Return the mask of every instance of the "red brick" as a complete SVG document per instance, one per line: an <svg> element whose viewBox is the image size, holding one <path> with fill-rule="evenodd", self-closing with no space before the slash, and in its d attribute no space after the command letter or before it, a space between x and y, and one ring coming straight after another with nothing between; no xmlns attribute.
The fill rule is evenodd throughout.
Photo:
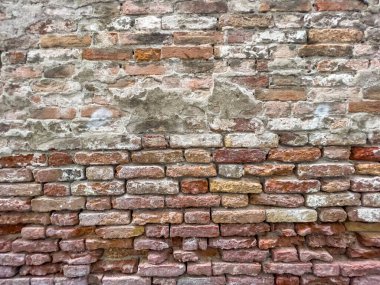
<svg viewBox="0 0 380 285"><path fill-rule="evenodd" d="M0 224L4 225L17 224L41 224L45 225L50 223L50 218L48 213L35 213L31 212L27 213L10 213L2 212L0 216Z"/></svg>
<svg viewBox="0 0 380 285"><path fill-rule="evenodd" d="M25 167L26 166L42 166L46 165L47 159L46 155L44 154L34 153L36 154L16 154L9 156L4 156L0 157L0 167L5 168Z"/></svg>
<svg viewBox="0 0 380 285"><path fill-rule="evenodd" d="M266 273L284 274L286 273L301 276L305 274L305 273L312 272L312 264L310 263L279 263L269 262L263 265L263 271Z"/></svg>
<svg viewBox="0 0 380 285"><path fill-rule="evenodd" d="M219 236L219 226L214 224L209 224L211 225L175 225L171 226L170 231L170 236L173 237L214 237Z"/></svg>
<svg viewBox="0 0 380 285"><path fill-rule="evenodd" d="M251 89L255 89L259 87L268 87L269 83L269 77L265 75L259 75L257 76L235 76L230 78L231 82Z"/></svg>
<svg viewBox="0 0 380 285"><path fill-rule="evenodd" d="M122 239L129 238L142 235L144 232L144 227L138 226L108 226L104 227L96 228L95 232L98 236L104 239Z"/></svg>
<svg viewBox="0 0 380 285"><path fill-rule="evenodd" d="M255 238L247 237L248 238L242 237L220 237L218 238L213 238L209 239L209 247L213 248L226 249L233 249L248 248L252 248L256 246L256 240Z"/></svg>
<svg viewBox="0 0 380 285"><path fill-rule="evenodd" d="M81 252L85 251L85 246L84 239L75 239L71 240L62 240L59 242L59 246L62 251L66 251Z"/></svg>
<svg viewBox="0 0 380 285"><path fill-rule="evenodd" d="M0 235L17 234L19 234L21 231L23 227L23 225L0 225Z"/></svg>
<svg viewBox="0 0 380 285"><path fill-rule="evenodd" d="M91 235L94 231L94 227L65 227L63 228L55 226L48 226L46 230L46 236L48 237L65 239L83 237L81 236Z"/></svg>
<svg viewBox="0 0 380 285"><path fill-rule="evenodd" d="M192 179L188 178L190 179L183 179L181 182L181 191L186 194L203 194L208 192L208 181L205 179Z"/></svg>
<svg viewBox="0 0 380 285"><path fill-rule="evenodd" d="M185 273L186 269L185 264L181 263L173 262L166 262L158 265L154 265L147 263L141 262L138 267L138 275L143 276L149 276L168 277L172 277L179 276Z"/></svg>
<svg viewBox="0 0 380 285"><path fill-rule="evenodd" d="M43 239L46 237L45 234L45 228L42 226L27 226L23 228L21 232L21 235L23 239L31 239L29 240L38 239Z"/></svg>
<svg viewBox="0 0 380 285"><path fill-rule="evenodd" d="M61 270L62 265L60 264L42 264L44 265L34 266L30 266L26 265L20 268L19 274L22 276L25 275L35 275L42 276L50 274L53 274L61 272L62 268Z"/></svg>
<svg viewBox="0 0 380 285"><path fill-rule="evenodd" d="M0 198L0 209L4 212L10 211L21 212L29 211L31 209L30 200L31 199L23 198Z"/></svg>
<svg viewBox="0 0 380 285"><path fill-rule="evenodd" d="M306 92L302 89L258 89L255 94L255 98L262 101L297 101L306 100Z"/></svg>
<svg viewBox="0 0 380 285"><path fill-rule="evenodd" d="M89 49L84 49L82 55L83 59L90 60L106 60L123 61L131 59L133 54L132 50L126 49L115 50L111 49L100 48L94 49L96 48L93 48Z"/></svg>
<svg viewBox="0 0 380 285"><path fill-rule="evenodd" d="M186 210L184 216L185 223L190 224L209 224L210 222L210 212L209 210L205 210L189 209L190 210Z"/></svg>
<svg viewBox="0 0 380 285"><path fill-rule="evenodd" d="M265 160L266 156L266 152L258 149L219 149L214 152L214 160L219 163L246 163L261 162Z"/></svg>
<svg viewBox="0 0 380 285"><path fill-rule="evenodd" d="M340 271L339 264L329 263L314 263L313 267L313 271L315 275L320 277L333 276L339 276ZM331 254L329 262L333 261L332 260Z"/></svg>
<svg viewBox="0 0 380 285"><path fill-rule="evenodd" d="M119 195L125 193L125 188L124 181L114 180L109 182L101 181L80 181L71 184L71 191L72 195L81 196L89 196L112 195Z"/></svg>
<svg viewBox="0 0 380 285"><path fill-rule="evenodd" d="M211 262L203 262L197 263L189 262L187 265L187 274L191 275L204 276L211 276L212 274L212 267Z"/></svg>
<svg viewBox="0 0 380 285"><path fill-rule="evenodd" d="M117 271L125 274L129 274L137 272L137 267L138 263L136 259L132 259L130 260L102 260L97 262L92 265L92 271L95 272L99 272L101 273Z"/></svg>
<svg viewBox="0 0 380 285"><path fill-rule="evenodd" d="M67 183L47 183L45 184L44 185L44 190L43 188L44 194L44 195L49 196L69 196L70 194L70 185Z"/></svg>
<svg viewBox="0 0 380 285"><path fill-rule="evenodd" d="M12 242L12 251L15 252L37 252L41 253L46 252L51 252L58 251L58 244L57 240L28 240L18 239Z"/></svg>
<svg viewBox="0 0 380 285"><path fill-rule="evenodd" d="M285 275L278 275L280 276L276 276L276 285L299 285L300 283L299 277L295 276Z"/></svg>
<svg viewBox="0 0 380 285"><path fill-rule="evenodd" d="M362 10L366 8L366 3L359 0L317 0L315 4L318 11L357 11Z"/></svg>
<svg viewBox="0 0 380 285"><path fill-rule="evenodd" d="M170 208L178 208L199 207L208 207L206 208L214 207L218 207L220 204L220 195L206 194L204 195L188 195L169 197L169 196L165 198L165 205Z"/></svg>
<svg viewBox="0 0 380 285"><path fill-rule="evenodd" d="M154 75L160 75L165 74L166 70L165 66L159 63L149 63L147 64L126 64L124 67L126 74L133 76Z"/></svg>
<svg viewBox="0 0 380 285"><path fill-rule="evenodd" d="M70 181L82 179L84 175L83 170L83 168L78 167L74 166L76 167L55 168L41 169L36 169L33 173L34 177L37 182L43 182Z"/></svg>
<svg viewBox="0 0 380 285"><path fill-rule="evenodd" d="M331 235L343 233L345 232L345 228L342 224L334 223L319 224L315 223L299 223L295 225L295 228L297 232L297 234L303 236L311 234L316 234Z"/></svg>
<svg viewBox="0 0 380 285"><path fill-rule="evenodd" d="M306 180L284 179L274 179L270 178L265 181L265 192L268 193L311 193L319 191L320 187L320 182L317 180Z"/></svg>
<svg viewBox="0 0 380 285"><path fill-rule="evenodd" d="M98 211L111 209L111 201L110 197L87 197L86 205L86 209L91 210Z"/></svg>
<svg viewBox="0 0 380 285"><path fill-rule="evenodd" d="M278 247L280 248L276 248L272 249L271 254L272 252L272 257L273 261L278 262L286 262L288 263L295 262L299 261L298 257L298 253L296 248L294 247Z"/></svg>
<svg viewBox="0 0 380 285"><path fill-rule="evenodd" d="M268 224L264 223L259 223L255 224L221 224L220 226L221 236L243 236L245 237L250 236L254 236L258 234L268 232L270 231L270 227Z"/></svg>
<svg viewBox="0 0 380 285"><path fill-rule="evenodd" d="M342 262L340 263L341 273L344 276L350 276L348 277L357 276L374 275L380 273L380 261L378 260L363 260L361 261L348 261Z"/></svg>
<svg viewBox="0 0 380 285"><path fill-rule="evenodd" d="M256 261L261 262L265 260L266 260L269 255L269 251L267 250L253 249L238 249L236 250L222 250L222 260L232 262L252 262Z"/></svg>
<svg viewBox="0 0 380 285"><path fill-rule="evenodd" d="M43 254L37 253L35 254L30 254L26 255L25 259L26 265L39 265L50 262L51 260L51 258L49 254Z"/></svg>
<svg viewBox="0 0 380 285"><path fill-rule="evenodd" d="M146 230L146 236L149 237L161 237L168 238L169 236L169 226L167 225L147 225L145 226Z"/></svg>
<svg viewBox="0 0 380 285"><path fill-rule="evenodd" d="M380 162L380 147L352 147L351 150L351 154L350 159L353 160L358 160L371 161Z"/></svg>
<svg viewBox="0 0 380 285"><path fill-rule="evenodd" d="M205 60L209 59L213 57L213 48L211 47L177 47L179 46L173 47L167 47L163 46L162 49L161 55L162 59L172 58L187 59L205 59Z"/></svg>
<svg viewBox="0 0 380 285"><path fill-rule="evenodd" d="M298 207L302 207L304 204L304 198L302 195L294 194L269 194L262 193L258 194L250 195L250 198L249 203L253 205L264 205L268 206L289 207L294 208Z"/></svg>

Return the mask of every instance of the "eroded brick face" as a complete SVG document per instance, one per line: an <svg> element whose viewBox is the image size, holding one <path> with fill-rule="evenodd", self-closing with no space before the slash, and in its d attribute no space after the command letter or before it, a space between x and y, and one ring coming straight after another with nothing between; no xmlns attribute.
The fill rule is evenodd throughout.
<svg viewBox="0 0 380 285"><path fill-rule="evenodd" d="M380 4L378 0L121 0L93 1L44 1L0 1L0 285L12 285L252 285L304 285L309 284L380 285Z"/></svg>

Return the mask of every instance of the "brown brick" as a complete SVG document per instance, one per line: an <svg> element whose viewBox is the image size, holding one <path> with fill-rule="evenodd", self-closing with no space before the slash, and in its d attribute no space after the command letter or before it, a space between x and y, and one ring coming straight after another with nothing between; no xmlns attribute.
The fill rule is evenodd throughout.
<svg viewBox="0 0 380 285"><path fill-rule="evenodd" d="M255 94L255 96L258 100L267 101L295 101L306 100L306 94L304 90L302 89L258 89Z"/></svg>
<svg viewBox="0 0 380 285"><path fill-rule="evenodd" d="M220 17L219 22L221 27L230 26L237 28L265 28L269 27L272 23L272 17L268 15L250 14L235 14L227 15L229 14L225 14Z"/></svg>
<svg viewBox="0 0 380 285"><path fill-rule="evenodd" d="M82 55L83 59L90 60L108 60L123 61L128 60L132 58L132 50L116 50L101 48L93 48L89 49L84 49Z"/></svg>
<svg viewBox="0 0 380 285"><path fill-rule="evenodd" d="M259 11L262 12L267 12L271 11L276 12L287 12L291 11L298 12L306 12L310 11L312 7L310 1L308 0L292 0L288 1L274 0L261 0L260 2Z"/></svg>
<svg viewBox="0 0 380 285"><path fill-rule="evenodd" d="M173 33L174 41L175 44L194 44L192 45L201 44L214 44L223 43L223 33L216 31L196 31L192 32L175 32Z"/></svg>
<svg viewBox="0 0 380 285"><path fill-rule="evenodd" d="M334 57L338 57L351 56L352 54L352 46L348 45L326 44L316 44L312 45L306 45L301 47L298 52L298 55L302 57L323 56Z"/></svg>
<svg viewBox="0 0 380 285"><path fill-rule="evenodd" d="M182 165L171 165L167 166L166 173L167 177L180 177L184 176L191 177L212 177L217 175L215 165L212 164L206 165L184 164Z"/></svg>
<svg viewBox="0 0 380 285"><path fill-rule="evenodd" d="M367 113L376 113L374 114L380 113L380 100L378 101L368 101L354 102L350 102L349 105L349 112L354 113L362 112Z"/></svg>
<svg viewBox="0 0 380 285"><path fill-rule="evenodd" d="M43 35L42 37L41 35L40 43L41 47L45 48L60 47L65 47L69 48L76 47L86 47L91 45L92 39L90 35L82 35L84 36L76 35Z"/></svg>
<svg viewBox="0 0 380 285"><path fill-rule="evenodd" d="M211 47L180 47L176 46L178 47L163 47L162 50L162 58L165 59L169 58L190 59L209 59L213 57L213 48Z"/></svg>
<svg viewBox="0 0 380 285"><path fill-rule="evenodd" d="M208 1L202 0L192 0L194 1L180 2L175 5L175 10L180 13L191 14L202 14L219 13L223 13L227 12L228 9L227 4L225 1L215 0Z"/></svg>
<svg viewBox="0 0 380 285"><path fill-rule="evenodd" d="M124 164L129 162L129 156L128 152L120 152L114 151L116 152L79 152L75 153L74 158L75 163L83 165L93 165L114 164Z"/></svg>
<svg viewBox="0 0 380 285"><path fill-rule="evenodd" d="M311 43L349 43L360 42L363 36L363 32L359 30L353 29L310 29L308 32L308 41Z"/></svg>
<svg viewBox="0 0 380 285"><path fill-rule="evenodd" d="M148 48L146 49L135 49L134 54L136 61L156 61L160 60L161 56L161 49Z"/></svg>
<svg viewBox="0 0 380 285"><path fill-rule="evenodd" d="M380 162L380 147L352 147L351 150L351 154L350 159L353 160L358 160L369 161Z"/></svg>
<svg viewBox="0 0 380 285"><path fill-rule="evenodd" d="M246 163L261 162L265 160L266 156L266 152L262 150L256 149L219 149L214 152L214 160L219 163Z"/></svg>
<svg viewBox="0 0 380 285"><path fill-rule="evenodd" d="M307 147L303 147L301 148L279 148L271 149L269 153L268 160L272 160L284 162L297 162L310 161L314 161L319 159L321 155L321 152L319 148Z"/></svg>

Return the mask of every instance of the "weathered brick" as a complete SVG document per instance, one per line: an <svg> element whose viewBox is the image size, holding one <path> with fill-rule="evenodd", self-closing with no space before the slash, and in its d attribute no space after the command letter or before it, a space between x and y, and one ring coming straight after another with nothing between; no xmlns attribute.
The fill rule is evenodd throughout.
<svg viewBox="0 0 380 285"><path fill-rule="evenodd" d="M178 224L182 223L183 219L183 215L182 211L178 210L134 210L132 216L133 220L132 221L133 224L142 225L153 223L162 224L170 223L171 224Z"/></svg>
<svg viewBox="0 0 380 285"><path fill-rule="evenodd" d="M170 236L173 237L215 237L219 236L219 226L214 224L209 224L211 225L177 225L171 226L170 231Z"/></svg>
<svg viewBox="0 0 380 285"><path fill-rule="evenodd" d="M254 208L250 209L245 209L241 210L233 209L235 210L219 209L213 209L211 213L212 217L212 221L215 223L228 223L232 224L239 223L243 224L250 223L259 223L265 221L265 210L260 208Z"/></svg>
<svg viewBox="0 0 380 285"><path fill-rule="evenodd" d="M185 264L181 263L167 262L157 265L155 265L147 263L140 263L138 267L138 274L141 276L152 276L167 277L171 277L183 275L186 270Z"/></svg>
<svg viewBox="0 0 380 285"><path fill-rule="evenodd" d="M207 150L201 149L187 149L186 151L185 149L184 155L187 162L194 163L210 163L212 159L211 156L211 152Z"/></svg>
<svg viewBox="0 0 380 285"><path fill-rule="evenodd" d="M28 240L18 239L12 242L12 251L15 252L29 252L27 253L36 252L53 252L58 251L58 244L57 240Z"/></svg>
<svg viewBox="0 0 380 285"><path fill-rule="evenodd" d="M222 43L223 41L223 35L221 32L215 31L195 31L193 32L174 32L173 35L173 39L175 44L215 44Z"/></svg>
<svg viewBox="0 0 380 285"><path fill-rule="evenodd" d="M306 180L286 179L267 179L265 182L264 192L269 193L309 193L318 192L320 189L320 182L317 180Z"/></svg>
<svg viewBox="0 0 380 285"><path fill-rule="evenodd" d="M156 61L160 60L161 56L161 49L151 49L153 48L143 49L139 48L134 50L134 56L137 62L138 61Z"/></svg>
<svg viewBox="0 0 380 285"><path fill-rule="evenodd" d="M113 195L119 195L124 193L125 192L124 187L124 183L123 181L113 180L115 181L103 182L95 182L91 181L85 182L78 181L71 184L71 193L74 195L80 196Z"/></svg>
<svg viewBox="0 0 380 285"><path fill-rule="evenodd" d="M319 159L321 155L321 152L319 148L303 147L305 148L279 148L270 150L268 158L270 160L272 160L284 162L297 162L310 161L314 161Z"/></svg>
<svg viewBox="0 0 380 285"><path fill-rule="evenodd" d="M317 212L314 210L304 208L290 209L284 209L278 208L276 209L266 209L266 221L269 222L273 223L286 222L313 222L317 220Z"/></svg>
<svg viewBox="0 0 380 285"><path fill-rule="evenodd" d="M369 222L380 222L380 213L378 209L376 208L367 208L363 207L361 208L351 208L347 210L347 213L350 221Z"/></svg>
<svg viewBox="0 0 380 285"><path fill-rule="evenodd" d="M261 0L260 2L259 11L262 12L274 11L275 12L286 12L290 11L299 12L307 12L311 10L311 4L308 0L294 1L295 0L285 2L276 0Z"/></svg>
<svg viewBox="0 0 380 285"><path fill-rule="evenodd" d="M112 204L113 208L120 209L142 209L146 208L149 209L160 208L164 208L164 201L165 203L164 197L160 196L154 196L150 195L150 196L133 195L125 194L125 195L113 198L112 200Z"/></svg>
<svg viewBox="0 0 380 285"><path fill-rule="evenodd" d="M350 206L359 205L361 204L360 198L360 194L354 193L331 193L327 194L323 193L318 193L314 194L308 194L306 198L306 205L313 208L322 207L346 206Z"/></svg>
<svg viewBox="0 0 380 285"><path fill-rule="evenodd" d="M300 164L298 167L297 172L300 177L328 177L343 176L347 176L352 174L355 172L354 167L354 166L350 164L326 163L324 164L312 164L308 165Z"/></svg>
<svg viewBox="0 0 380 285"><path fill-rule="evenodd" d="M305 100L306 98L306 94L304 90L300 89L258 89L255 94L255 96L258 100L267 101L298 101Z"/></svg>
<svg viewBox="0 0 380 285"><path fill-rule="evenodd" d="M90 35L82 35L84 36L78 35L43 35L40 39L40 46L44 48L63 47L71 48L76 47L86 47L91 45L92 39Z"/></svg>
<svg viewBox="0 0 380 285"><path fill-rule="evenodd" d="M161 178L165 176L164 168L160 166L131 166L126 165L122 166L118 166L116 169L116 177L119 178L125 179L138 178Z"/></svg>
<svg viewBox="0 0 380 285"><path fill-rule="evenodd" d="M38 169L34 170L33 173L34 177L37 182L61 182L79 180L83 179L84 175L82 167L78 167L77 166L73 167L70 167L58 168Z"/></svg>
<svg viewBox="0 0 380 285"><path fill-rule="evenodd" d="M244 165L244 171L245 175L260 176L280 176L284 175L284 176L293 174L293 169L296 167L292 164L260 164L256 165Z"/></svg>
<svg viewBox="0 0 380 285"><path fill-rule="evenodd" d="M31 204L32 210L38 212L48 212L56 210L58 211L69 210L79 210L84 208L85 206L85 198L81 197L46 197L42 196L34 199L32 199Z"/></svg>
<svg viewBox="0 0 380 285"><path fill-rule="evenodd" d="M208 192L208 180L204 179L184 179L182 180L181 181L181 192L185 193L186 194L203 194Z"/></svg>
<svg viewBox="0 0 380 285"><path fill-rule="evenodd" d="M271 206L286 207L293 208L300 207L304 205L304 198L302 195L294 194L279 194L281 195L273 194L269 194L259 193L261 194L250 195L250 198L249 203L253 205L262 205Z"/></svg>
<svg viewBox="0 0 380 285"><path fill-rule="evenodd" d="M268 15L258 15L260 14L255 15L233 14L229 15L225 14L219 19L219 25L222 27L231 26L237 28L266 28L272 25L272 17Z"/></svg>
<svg viewBox="0 0 380 285"><path fill-rule="evenodd" d="M0 169L0 182L28 182L33 181L33 176L31 170L27 169L21 169L3 168L5 169Z"/></svg>
<svg viewBox="0 0 380 285"><path fill-rule="evenodd" d="M221 196L221 203L223 207L230 208L235 208L244 207L248 206L249 202L249 199L247 194L226 194Z"/></svg>
<svg viewBox="0 0 380 285"><path fill-rule="evenodd" d="M109 226L105 227L101 227L96 229L95 231L96 235L104 239L124 239L139 236L143 234L144 232L144 227L140 226Z"/></svg>
<svg viewBox="0 0 380 285"><path fill-rule="evenodd" d="M214 152L214 160L219 163L251 163L262 162L265 160L266 156L266 152L258 149L219 149Z"/></svg>
<svg viewBox="0 0 380 285"><path fill-rule="evenodd" d="M180 177L184 176L191 177L209 177L216 176L217 174L216 170L215 165L211 164L205 165L187 164L184 164L180 165L171 165L167 166L166 173L167 177Z"/></svg>
<svg viewBox="0 0 380 285"><path fill-rule="evenodd" d="M179 195L165 198L165 205L170 208L178 208L199 207L218 207L220 204L220 196L218 195L206 194L204 195Z"/></svg>
<svg viewBox="0 0 380 285"><path fill-rule="evenodd" d="M154 150L150 151L144 151L136 152L132 153L132 161L135 163L149 164L160 163L176 163L184 161L183 154L181 150L161 150L159 151Z"/></svg>
<svg viewBox="0 0 380 285"><path fill-rule="evenodd" d="M318 218L323 222L342 222L346 220L347 218L347 213L343 210L345 209L341 208L334 207L332 208L323 208L319 209Z"/></svg>
<svg viewBox="0 0 380 285"><path fill-rule="evenodd" d="M107 212L83 212L79 214L80 225L86 226L99 225L116 225L129 224L131 220L131 215L129 211L125 211L121 212L117 211L111 211Z"/></svg>
<svg viewBox="0 0 380 285"><path fill-rule="evenodd" d="M378 147L353 147L352 146L350 159L353 160L357 160L372 161L379 162L380 160L380 148Z"/></svg>
<svg viewBox="0 0 380 285"><path fill-rule="evenodd" d="M216 178L210 180L210 192L234 193L258 193L262 192L262 187L259 181L255 179L245 179L237 180Z"/></svg>
<svg viewBox="0 0 380 285"><path fill-rule="evenodd" d="M226 147L241 147L248 148L263 147L261 148L270 147L277 147L278 145L278 136L275 134L269 133L265 133L261 135L251 134L226 134L224 142Z"/></svg>
<svg viewBox="0 0 380 285"><path fill-rule="evenodd" d="M4 156L0 157L0 166L3 168L10 168L30 166L42 166L46 165L47 160L47 156L44 154L34 153L36 154L16 154L8 156Z"/></svg>
<svg viewBox="0 0 380 285"><path fill-rule="evenodd" d="M380 174L380 164L376 163L357 163L359 164L355 164L355 169L357 174L370 175L379 176Z"/></svg>
<svg viewBox="0 0 380 285"><path fill-rule="evenodd" d="M158 179L152 180L154 179L140 180L136 179L127 181L126 190L128 194L177 194L179 191L179 186L177 181L169 179Z"/></svg>
<svg viewBox="0 0 380 285"><path fill-rule="evenodd" d="M0 184L0 196L37 196L41 195L42 191L41 186L40 184L30 183L22 183L13 184L3 183L5 184Z"/></svg>
<svg viewBox="0 0 380 285"><path fill-rule="evenodd" d="M312 264L310 263L281 263L269 262L263 265L263 271L267 273L284 274L286 273L300 276L306 274L304 273L312 272Z"/></svg>
<svg viewBox="0 0 380 285"><path fill-rule="evenodd" d="M205 59L205 60L209 59L213 57L213 48L211 47L180 47L176 46L178 47L162 47L161 55L162 59L174 58L185 59Z"/></svg>
<svg viewBox="0 0 380 285"><path fill-rule="evenodd" d="M361 113L359 112L368 113L373 113L377 114L380 113L380 100L376 101L370 101L354 102L350 102L349 105L349 112L354 113Z"/></svg>
<svg viewBox="0 0 380 285"><path fill-rule="evenodd" d="M114 164L121 164L128 163L129 161L129 156L127 152L77 152L74 156L74 162L81 165L93 165Z"/></svg>
<svg viewBox="0 0 380 285"><path fill-rule="evenodd" d="M352 54L352 46L348 45L328 44L315 44L311 45L306 45L301 47L298 51L298 55L302 57L323 56L334 57L338 57L351 56Z"/></svg>
<svg viewBox="0 0 380 285"><path fill-rule="evenodd" d="M112 180L114 177L114 170L112 166L92 166L86 168L86 175L87 179L92 180Z"/></svg>
<svg viewBox="0 0 380 285"><path fill-rule="evenodd" d="M346 1L338 0L317 0L315 4L318 11L350 11L361 10L365 8L366 7L366 3L358 0L350 0Z"/></svg>
<svg viewBox="0 0 380 285"><path fill-rule="evenodd" d="M308 38L309 42L314 43L347 43L360 42L363 36L363 32L359 30L353 29L310 29L308 32Z"/></svg>
<svg viewBox="0 0 380 285"><path fill-rule="evenodd" d="M179 148L200 147L220 147L223 145L222 140L222 136L218 134L201 134L197 135L174 135L170 136L170 146L173 148Z"/></svg>
<svg viewBox="0 0 380 285"><path fill-rule="evenodd" d="M358 192L375 192L379 191L380 187L380 178L378 177L370 178L360 177L356 177L351 179L351 191Z"/></svg>

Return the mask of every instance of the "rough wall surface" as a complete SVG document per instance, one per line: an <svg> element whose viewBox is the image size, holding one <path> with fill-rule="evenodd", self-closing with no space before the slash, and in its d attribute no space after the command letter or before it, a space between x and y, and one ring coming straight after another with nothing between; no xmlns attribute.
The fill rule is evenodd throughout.
<svg viewBox="0 0 380 285"><path fill-rule="evenodd" d="M378 0L196 0L192 1L170 0L1 0L0 5L0 41L1 61L0 108L0 285L96 284L115 285L264 285L309 284L380 285L380 20Z"/></svg>

